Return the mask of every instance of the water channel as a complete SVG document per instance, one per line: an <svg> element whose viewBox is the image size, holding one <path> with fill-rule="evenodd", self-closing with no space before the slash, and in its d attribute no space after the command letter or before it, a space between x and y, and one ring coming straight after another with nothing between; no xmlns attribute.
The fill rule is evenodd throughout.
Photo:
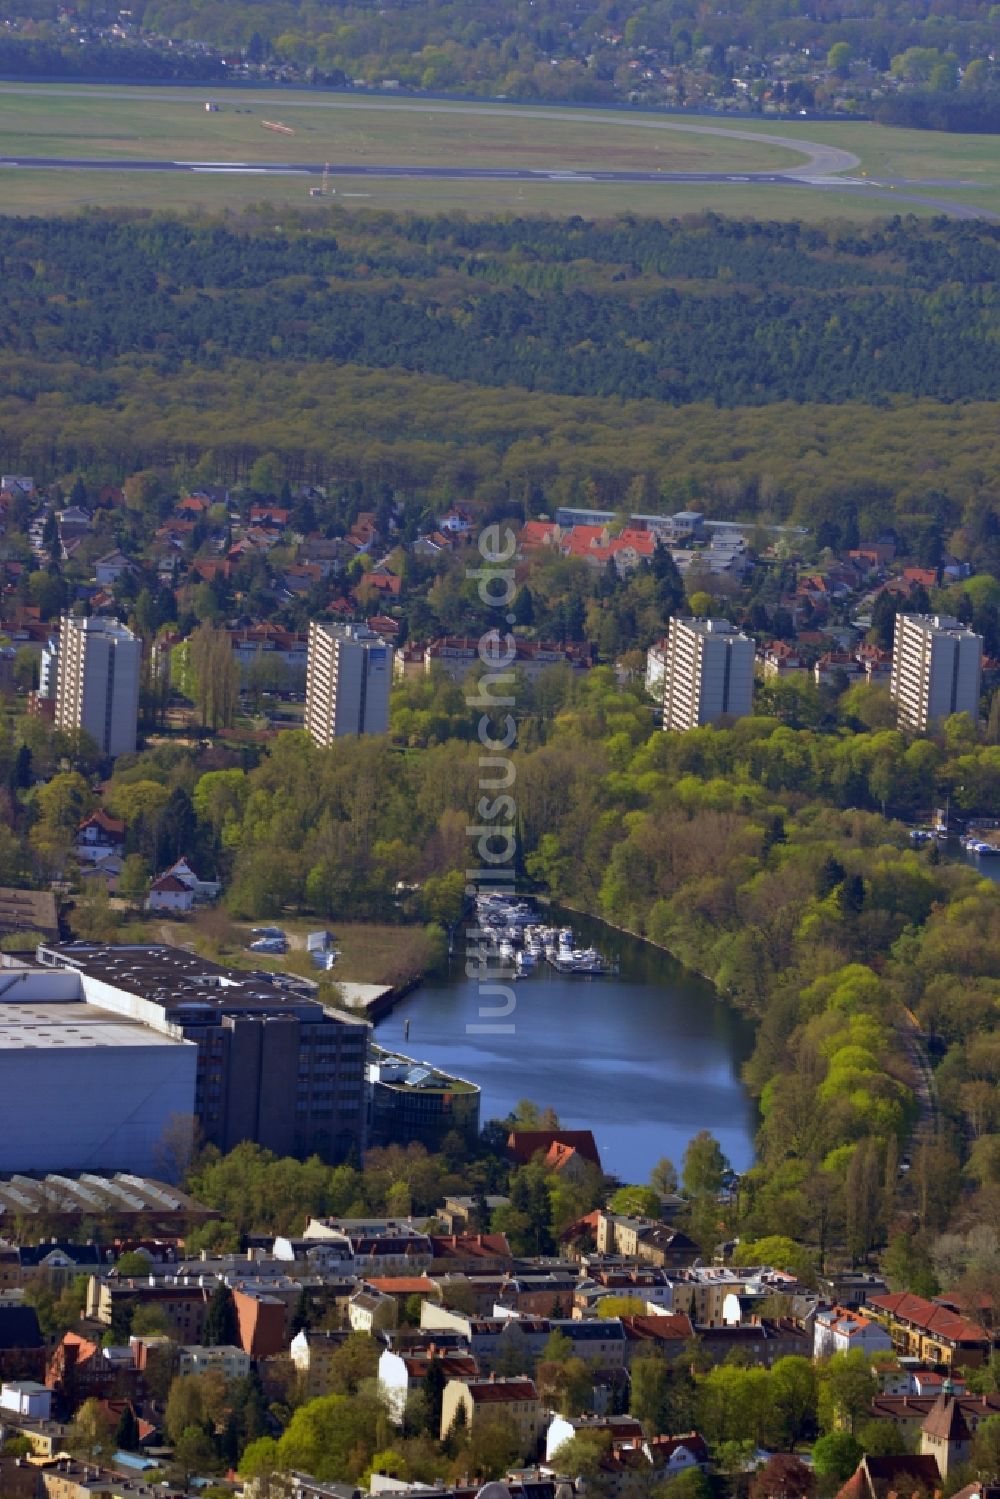
<svg viewBox="0 0 1000 1499"><path fill-rule="evenodd" d="M615 977L587 978L559 974L546 965L513 986L516 997L511 1033L485 1034L469 1028L481 1024L479 984L465 975L465 947L457 945L447 974L415 989L375 1028L378 1041L473 1081L482 1088L482 1121L504 1116L524 1097L555 1110L565 1128L592 1128L606 1170L628 1181L644 1182L656 1160L667 1155L678 1167L689 1139L702 1128L713 1132L736 1171L752 1164L756 1109L740 1080L740 1069L752 1049L752 1027L717 997L712 986L656 948L568 911L562 914L584 945L592 945L621 965Z"/></svg>

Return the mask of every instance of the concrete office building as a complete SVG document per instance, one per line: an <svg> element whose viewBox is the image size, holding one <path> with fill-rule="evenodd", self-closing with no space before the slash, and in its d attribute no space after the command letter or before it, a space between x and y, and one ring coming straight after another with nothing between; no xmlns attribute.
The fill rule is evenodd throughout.
<svg viewBox="0 0 1000 1499"><path fill-rule="evenodd" d="M420 1142L431 1151L439 1150L446 1135L454 1131L472 1141L479 1135L481 1088L467 1080L442 1072L431 1065L373 1045L368 1068L369 1098L369 1135L372 1146Z"/></svg>
<svg viewBox="0 0 1000 1499"><path fill-rule="evenodd" d="M897 705L899 728L917 733L926 732L933 724L955 713L968 712L974 724L978 720L982 662L982 638L950 616L902 614L896 616L890 693Z"/></svg>
<svg viewBox="0 0 1000 1499"><path fill-rule="evenodd" d="M25 1172L117 1170L142 1175L158 1173L158 1149L172 1117L194 1112L198 1049L177 1035L149 1028L136 1018L93 1003L78 972L39 969L0 969L0 1093L3 1127L0 1131L0 1172Z"/></svg>
<svg viewBox="0 0 1000 1499"><path fill-rule="evenodd" d="M223 968L184 950L167 946L116 946L82 943L40 945L37 961L50 968L68 968L81 977L87 1002L128 1018L155 1034L194 1043L196 1066L191 1102L185 1112L197 1116L204 1139L226 1153L243 1140L254 1141L278 1154L306 1157L315 1152L332 1161L365 1148L367 1131L366 1070L371 1026L355 1015L326 1008L313 999L308 982ZM94 1096L103 1100L107 1090L99 1084ZM48 1088L35 1095L49 1098Z"/></svg>
<svg viewBox="0 0 1000 1499"><path fill-rule="evenodd" d="M142 649L141 640L118 621L101 618L79 618L66 615L61 620L56 664L55 723L60 728L86 730L106 756L113 757L135 751Z"/></svg>
<svg viewBox="0 0 1000 1499"><path fill-rule="evenodd" d="M673 617L670 622L663 663L663 726L665 730L683 731L731 717L747 716L752 710L754 658L754 643L726 620Z"/></svg>
<svg viewBox="0 0 1000 1499"><path fill-rule="evenodd" d="M305 717L304 725L317 745L328 746L336 738L350 735L387 733L389 721L389 696L392 679L392 649L385 640L362 625L330 625L313 621L309 627Z"/></svg>

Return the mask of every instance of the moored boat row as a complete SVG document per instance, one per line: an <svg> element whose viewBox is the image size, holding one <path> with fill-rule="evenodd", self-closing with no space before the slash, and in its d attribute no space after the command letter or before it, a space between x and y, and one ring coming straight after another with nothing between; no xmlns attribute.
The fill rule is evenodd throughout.
<svg viewBox="0 0 1000 1499"><path fill-rule="evenodd" d="M605 957L594 947L577 947L572 927L553 927L539 923L537 913L528 901L500 893L479 894L475 901L478 929L481 940L494 951L501 965L513 967L515 977L524 977L536 970L543 959L560 973L590 977L610 975L618 971L617 965Z"/></svg>

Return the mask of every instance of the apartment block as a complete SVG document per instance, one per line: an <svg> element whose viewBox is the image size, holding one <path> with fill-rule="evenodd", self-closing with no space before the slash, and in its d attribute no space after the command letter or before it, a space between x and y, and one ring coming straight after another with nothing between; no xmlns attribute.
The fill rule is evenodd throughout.
<svg viewBox="0 0 1000 1499"><path fill-rule="evenodd" d="M443 1394L440 1436L443 1441L452 1429L459 1407L464 1407L466 1425L469 1431L480 1429L496 1418L506 1419L516 1432L521 1456L535 1456L544 1424L542 1408L533 1380L524 1377L504 1378L492 1375L485 1379L468 1378L447 1380Z"/></svg>
<svg viewBox="0 0 1000 1499"><path fill-rule="evenodd" d="M732 717L746 716L752 711L755 644L726 620L673 617L670 622L663 664L663 726L665 730L684 731Z"/></svg>
<svg viewBox="0 0 1000 1499"><path fill-rule="evenodd" d="M112 758L135 751L142 650L141 640L118 620L66 616L61 619L56 665L55 724L62 729L81 729L91 736L104 754Z"/></svg>
<svg viewBox="0 0 1000 1499"><path fill-rule="evenodd" d="M304 726L316 744L326 748L338 737L387 733L389 722L389 696L393 672L393 650L382 637L362 625L330 625L313 621L309 627L305 715Z"/></svg>
<svg viewBox="0 0 1000 1499"><path fill-rule="evenodd" d="M934 723L956 713L968 713L975 724L978 718L982 665L982 638L950 616L901 614L896 617L890 690L897 705L899 728L918 733L926 732Z"/></svg>

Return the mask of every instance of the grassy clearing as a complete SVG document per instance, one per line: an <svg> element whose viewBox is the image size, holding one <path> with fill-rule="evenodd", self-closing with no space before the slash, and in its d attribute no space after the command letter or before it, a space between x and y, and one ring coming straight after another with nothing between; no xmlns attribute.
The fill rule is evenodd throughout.
<svg viewBox="0 0 1000 1499"><path fill-rule="evenodd" d="M770 121L741 121L740 128L750 130L765 139L770 135L794 134L820 144L829 144L854 152L860 159L860 170L875 178L904 178L927 181L949 179L985 188L1000 187L1000 154L997 137L986 135L968 135L884 127L870 122L803 122L794 130L788 122Z"/></svg>
<svg viewBox="0 0 1000 1499"><path fill-rule="evenodd" d="M425 974L437 956L422 925L326 922L318 918L285 917L263 918L255 922L232 920L220 906L204 909L188 919L161 921L149 940L166 941L178 946L190 944L205 957L238 968L297 973L315 980L395 986ZM314 967L305 949L306 933L326 928L334 932L341 956L334 970L322 975ZM249 952L251 926L279 925L289 937L290 951L281 957Z"/></svg>
<svg viewBox="0 0 1000 1499"><path fill-rule="evenodd" d="M209 89L86 89L2 85L0 89L0 154L66 157L143 158L232 162L282 162L427 165L523 166L538 169L769 170L798 165L799 154L768 144L650 129L616 116L566 117L554 110L541 117L501 106L478 114L457 106L412 110L391 101L357 101L278 93L222 93L218 113L205 113ZM287 124L295 134L278 133L264 127L264 120Z"/></svg>

